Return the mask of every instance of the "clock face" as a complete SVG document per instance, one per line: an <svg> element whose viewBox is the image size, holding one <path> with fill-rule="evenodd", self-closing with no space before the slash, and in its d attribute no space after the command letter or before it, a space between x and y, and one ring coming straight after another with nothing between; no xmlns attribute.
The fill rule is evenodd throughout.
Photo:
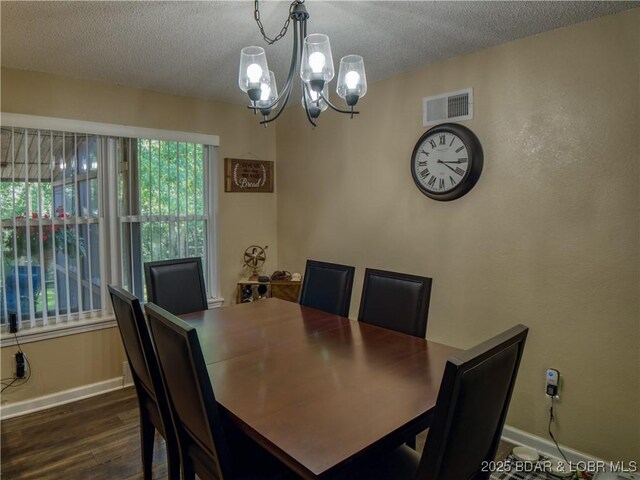
<svg viewBox="0 0 640 480"><path fill-rule="evenodd" d="M457 135L447 132L439 132L426 137L418 147L418 153L413 165L415 176L425 190L436 193L444 193L452 190L463 181L464 177L468 174L469 160L468 150L465 144Z"/></svg>
<svg viewBox="0 0 640 480"><path fill-rule="evenodd" d="M467 193L476 183L482 170L482 150L479 142L473 133L465 127L455 124L444 124L435 127L426 132L419 140L414 149L411 161L412 176L416 185L425 195L437 200L452 200L460 197Z"/></svg>

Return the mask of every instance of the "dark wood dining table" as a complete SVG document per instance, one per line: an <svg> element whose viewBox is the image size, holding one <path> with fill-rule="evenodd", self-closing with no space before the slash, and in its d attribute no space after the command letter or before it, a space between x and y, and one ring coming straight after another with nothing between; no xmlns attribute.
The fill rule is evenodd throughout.
<svg viewBox="0 0 640 480"><path fill-rule="evenodd" d="M184 320L196 327L216 399L238 427L302 477L312 479L342 477L365 454L400 443L428 427L447 359L459 353L458 349L434 342L381 328L275 298L181 315Z"/></svg>

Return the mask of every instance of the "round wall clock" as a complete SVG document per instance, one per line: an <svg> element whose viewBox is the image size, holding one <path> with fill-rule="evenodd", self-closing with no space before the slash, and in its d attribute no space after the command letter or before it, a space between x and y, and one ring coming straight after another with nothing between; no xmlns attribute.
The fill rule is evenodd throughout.
<svg viewBox="0 0 640 480"><path fill-rule="evenodd" d="M435 200L448 201L460 198L471 190L479 179L483 166L483 152L479 140L471 130L459 124L447 123L435 126L423 134L416 144L411 157L411 172L415 183L422 193Z"/></svg>

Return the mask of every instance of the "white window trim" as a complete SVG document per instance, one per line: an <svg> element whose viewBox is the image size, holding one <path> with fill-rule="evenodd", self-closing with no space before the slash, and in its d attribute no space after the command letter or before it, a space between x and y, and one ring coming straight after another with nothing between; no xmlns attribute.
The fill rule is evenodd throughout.
<svg viewBox="0 0 640 480"><path fill-rule="evenodd" d="M70 335L116 327L117 323L114 314L108 313L101 317L74 321L50 326L44 326L20 330L16 335L21 345L34 342ZM16 346L16 341L14 335L4 331L0 340L0 347ZM209 309L222 307L225 298L218 297L209 297L207 300Z"/></svg>
<svg viewBox="0 0 640 480"><path fill-rule="evenodd" d="M39 116L6 112L0 112L0 124L20 128L61 131L108 136L140 138L151 138L159 140L198 143L215 147L219 147L219 136L189 132L157 129L52 117ZM75 334L115 327L117 325L108 302L102 316L35 328L21 329L16 335L21 343L28 343ZM208 177L210 181L208 191L210 231L218 232L218 187L217 148L211 148L209 161L207 162L210 173ZM217 308L222 306L224 301L219 292L218 252L216 235L208 235L208 251L210 266L208 274L211 285L215 285L217 291L208 293L216 296L207 298L209 308ZM15 336L7 331L0 333L0 348L15 345ZM118 271L113 259L110 260L110 276ZM115 195L109 198L115 199Z"/></svg>
<svg viewBox="0 0 640 480"><path fill-rule="evenodd" d="M2 125L23 128L61 131L108 136L140 138L152 138L156 140L174 141L192 143L197 143L214 146L219 146L219 136L180 131L166 130L86 121L80 120L1 112L0 117Z"/></svg>
<svg viewBox="0 0 640 480"><path fill-rule="evenodd" d="M209 294L215 296L207 300L210 308L214 305L221 306L224 300L220 294L219 258L218 253L218 207L219 203L218 186L218 148L208 148L208 157L205 166L205 177L210 182L207 186L208 217L207 227L209 231L207 234L207 253L208 273L207 283L210 287ZM212 236L210 232L216 232Z"/></svg>
<svg viewBox="0 0 640 480"><path fill-rule="evenodd" d="M20 344L24 344L70 335L94 331L114 327L117 325L113 314L105 314L103 317L83 320L72 321L50 326L45 326L22 329L16 334ZM16 340L13 333L2 332L2 337L0 341L0 348L16 345Z"/></svg>

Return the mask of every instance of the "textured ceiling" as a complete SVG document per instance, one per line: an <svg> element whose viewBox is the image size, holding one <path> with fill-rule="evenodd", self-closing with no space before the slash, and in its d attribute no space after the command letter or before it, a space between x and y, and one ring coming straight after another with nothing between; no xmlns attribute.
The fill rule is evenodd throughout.
<svg viewBox="0 0 640 480"><path fill-rule="evenodd" d="M274 70L278 83L282 84L290 60L291 34L273 46L266 46L253 19L253 1L171 2L62 2L23 2L1 1L1 66L98 80L172 93L209 98L236 103L245 103L245 94L236 86L240 48L250 45L265 46L270 69ZM375 81L423 65L519 38L639 6L640 2L465 2L309 1L305 3L309 12L308 33L321 32L330 36L336 70L342 56L354 52L364 57L368 81ZM261 17L268 35L276 36L287 15L289 2L269 1L261 3Z"/></svg>

